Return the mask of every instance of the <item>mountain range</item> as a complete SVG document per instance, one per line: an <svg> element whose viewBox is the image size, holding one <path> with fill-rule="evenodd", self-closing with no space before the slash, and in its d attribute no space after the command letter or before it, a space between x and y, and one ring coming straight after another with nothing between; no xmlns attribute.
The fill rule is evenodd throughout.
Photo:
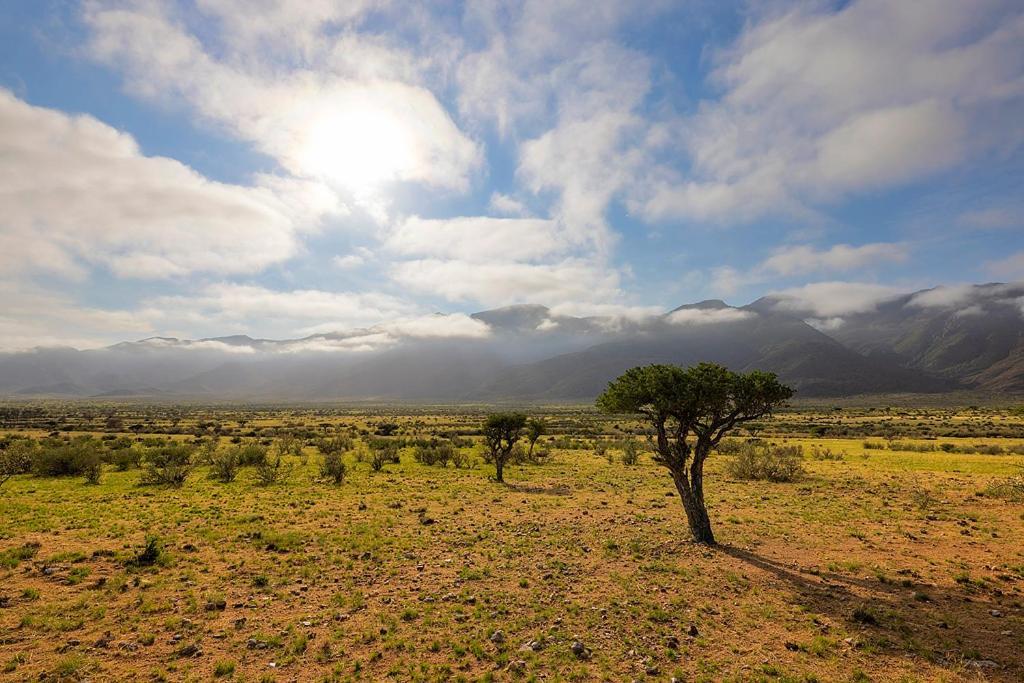
<svg viewBox="0 0 1024 683"><path fill-rule="evenodd" d="M145 397L181 400L298 401L351 400L484 401L591 401L611 379L632 366L656 362L686 365L702 361L716 361L736 370L773 370L802 397L835 397L879 393L936 393L967 390L999 394L1024 394L1024 285L988 284L931 289L887 298L840 318L811 317L786 295L771 295L737 308L716 299L685 305L663 314L639 318L562 316L541 305L517 305L458 317L438 315L429 318L288 340L254 339L244 335L191 340L157 337L97 349L43 348L0 354L0 395L14 397L118 398Z"/></svg>

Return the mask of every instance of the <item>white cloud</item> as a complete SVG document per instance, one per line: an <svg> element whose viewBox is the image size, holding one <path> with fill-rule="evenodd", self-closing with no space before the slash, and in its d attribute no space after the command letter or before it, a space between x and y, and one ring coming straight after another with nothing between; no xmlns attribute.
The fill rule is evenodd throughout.
<svg viewBox="0 0 1024 683"><path fill-rule="evenodd" d="M532 260L550 256L565 250L566 245L558 225L553 220L522 218L463 217L445 219L426 219L414 216L404 221L392 231L386 242L387 248L397 254L429 257L459 259L476 263L487 262Z"/></svg>
<svg viewBox="0 0 1024 683"><path fill-rule="evenodd" d="M985 264L986 270L996 276L1010 280L1024 280L1024 251L1019 251L1009 255L1002 259L996 260Z"/></svg>
<svg viewBox="0 0 1024 683"><path fill-rule="evenodd" d="M489 202L489 208L496 213L506 216L519 217L524 217L529 215L529 211L523 203L508 195L496 192L491 195Z"/></svg>
<svg viewBox="0 0 1024 683"><path fill-rule="evenodd" d="M481 161L477 144L461 132L428 88L405 80L410 74L379 73L339 72L320 57L306 68L285 67L286 61L263 66L259 50L247 38L273 37L276 16L298 17L298 24L282 21L281 27L313 40L319 27L347 14L320 2L311 10L273 2L255 10L238 2L207 1L201 7L222 19L221 31L231 45L232 28L245 27L245 39L234 44L237 50L214 57L180 19L173 18L158 5L150 3L122 4L96 0L88 5L84 16L92 32L90 51L97 59L125 71L132 92L172 105L183 101L209 121L274 158L296 176L317 179L354 194L360 202L390 181L410 181L459 190L468 187L470 171ZM378 59L385 48L357 41L348 45L354 50L367 50L365 55L348 54L351 64ZM218 23L206 23L205 32Z"/></svg>
<svg viewBox="0 0 1024 683"><path fill-rule="evenodd" d="M723 266L712 269L710 286L712 291L724 296L733 294L743 287L776 279L823 272L834 273L864 270L883 263L898 263L907 260L908 246L898 243L871 243L857 246L838 244L825 249L819 249L809 245L790 245L778 248L768 258L744 272L730 266Z"/></svg>
<svg viewBox="0 0 1024 683"><path fill-rule="evenodd" d="M957 218L958 223L966 227L978 230L997 230L1024 226L1024 207L998 206L963 212Z"/></svg>
<svg viewBox="0 0 1024 683"><path fill-rule="evenodd" d="M466 314L458 313L456 314L436 314L394 321L384 324L380 328L397 337L421 339L440 338L484 338L490 336L491 332L489 325Z"/></svg>
<svg viewBox="0 0 1024 683"><path fill-rule="evenodd" d="M511 262L479 263L455 260L421 259L397 263L392 267L391 275L399 283L415 290L441 296L451 301L474 302L488 306L497 306L521 303L595 303L613 301L621 297L618 273L586 260L570 259L550 264L532 264Z"/></svg>
<svg viewBox="0 0 1024 683"><path fill-rule="evenodd" d="M205 330L200 336L221 336L229 330L241 327L250 334L279 338L308 332L314 324L318 329L343 330L374 325L415 313L416 307L412 304L387 294L372 292L331 292L315 290L274 291L261 286L220 283L207 286L195 294L157 297L144 302L139 314L161 329L180 327Z"/></svg>
<svg viewBox="0 0 1024 683"><path fill-rule="evenodd" d="M117 310L105 310L81 304L66 295L16 282L0 280L0 300L4 301L0 309L0 352L25 350L40 346L67 346L79 348L95 348L122 340L124 335L144 336L155 332L150 322L129 311Z"/></svg>
<svg viewBox="0 0 1024 683"><path fill-rule="evenodd" d="M724 89L720 100L704 102L695 115L679 123L679 137L693 167L686 177L670 172L655 174L634 199L634 208L650 220L681 218L727 222L746 221L768 212L812 216L812 207L871 189L890 187L922 178L1002 147L1012 147L1024 140L1024 129L1015 123L1024 112L1024 16L1006 2L893 3L882 0L856 0L833 12L817 3L753 22L731 48L720 54L713 78Z"/></svg>
<svg viewBox="0 0 1024 683"><path fill-rule="evenodd" d="M810 315L816 318L835 318L847 315L872 311L881 303L899 297L902 292L895 288L876 284L832 281L833 282L820 282L774 292L768 295L773 301L773 307L777 310L803 315Z"/></svg>
<svg viewBox="0 0 1024 683"><path fill-rule="evenodd" d="M687 308L675 311L668 315L667 319L671 324L683 326L694 326L732 323L753 318L756 314L752 312L731 308L714 309L710 308Z"/></svg>
<svg viewBox="0 0 1024 683"><path fill-rule="evenodd" d="M0 218L0 264L8 272L32 268L80 278L88 265L102 265L123 277L162 278L204 271L223 274L253 272L288 259L297 252L300 233L317 227L319 216L339 207L305 183L263 176L251 187L214 182L173 159L144 156L133 138L89 116L74 116L27 104L0 88L0 196L5 209Z"/></svg>
<svg viewBox="0 0 1024 683"><path fill-rule="evenodd" d="M781 276L788 276L825 271L844 271L857 270L884 262L904 262L907 257L907 247L901 244L889 243L872 243L858 246L838 244L826 249L819 250L807 245L796 245L784 247L777 250L759 266L759 270Z"/></svg>

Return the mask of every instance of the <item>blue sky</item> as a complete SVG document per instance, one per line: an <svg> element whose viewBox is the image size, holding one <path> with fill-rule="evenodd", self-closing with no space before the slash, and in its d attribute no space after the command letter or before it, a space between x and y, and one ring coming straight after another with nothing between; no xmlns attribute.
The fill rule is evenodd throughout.
<svg viewBox="0 0 1024 683"><path fill-rule="evenodd" d="M13 1L0 7L0 247L0 349L53 344L88 346L154 335L193 337L233 334L287 337L401 321L435 320L439 335L475 334L464 313L514 303L542 303L564 313L641 316L709 297L741 305L770 292L784 296L809 319L834 320L901 292L939 285L1024 280L1024 11L1016 2L832 3L613 2L560 0L454 3L201 0Z"/></svg>

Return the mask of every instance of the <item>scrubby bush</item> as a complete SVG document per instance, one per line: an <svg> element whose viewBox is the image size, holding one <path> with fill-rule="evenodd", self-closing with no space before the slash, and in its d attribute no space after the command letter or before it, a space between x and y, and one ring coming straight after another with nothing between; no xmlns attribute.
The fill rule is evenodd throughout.
<svg viewBox="0 0 1024 683"><path fill-rule="evenodd" d="M140 482L144 485L160 485L176 487L182 486L192 470L192 459L194 452L194 447L182 444L171 444L160 447L149 449L145 456L145 467Z"/></svg>
<svg viewBox="0 0 1024 683"><path fill-rule="evenodd" d="M107 457L107 461L114 466L117 470L122 472L137 468L141 465L142 453L140 450L130 447L123 447L110 451Z"/></svg>
<svg viewBox="0 0 1024 683"><path fill-rule="evenodd" d="M814 445L811 449L811 457L816 460L827 461L843 461L844 457L842 453L838 451L834 452L828 447Z"/></svg>
<svg viewBox="0 0 1024 683"><path fill-rule="evenodd" d="M234 481L237 475L239 469L240 451L240 447L232 447L227 449L219 451L215 451L208 456L210 465L209 478L224 483L228 483Z"/></svg>
<svg viewBox="0 0 1024 683"><path fill-rule="evenodd" d="M18 439L4 442L0 445L0 486L14 476L27 473L31 470L33 453L35 453L35 442L27 439Z"/></svg>
<svg viewBox="0 0 1024 683"><path fill-rule="evenodd" d="M467 454L457 447L454 447L451 456L451 462L455 468L460 469L470 466L470 459Z"/></svg>
<svg viewBox="0 0 1024 683"><path fill-rule="evenodd" d="M320 453L325 455L333 453L343 453L353 448L353 442L350 437L343 435L339 435L329 438L324 438L318 439L315 443L316 448L320 451Z"/></svg>
<svg viewBox="0 0 1024 683"><path fill-rule="evenodd" d="M247 466L257 466L267 461L268 457L268 447L255 443L247 443L239 446L237 450L238 464L240 467Z"/></svg>
<svg viewBox="0 0 1024 683"><path fill-rule="evenodd" d="M778 446L767 443L747 442L727 464L727 472L732 477L745 480L765 480L775 482L787 482L796 480L804 474L802 448L798 445Z"/></svg>
<svg viewBox="0 0 1024 683"><path fill-rule="evenodd" d="M82 437L67 442L53 439L48 439L44 441L34 459L32 469L37 476L77 476L86 474L86 469L94 466L94 462L99 459L100 443L88 437Z"/></svg>
<svg viewBox="0 0 1024 683"><path fill-rule="evenodd" d="M446 467L449 461L453 459L455 450L450 443L441 442L437 442L429 445L421 445L416 447L413 454L416 461L421 464L432 466Z"/></svg>
<svg viewBox="0 0 1024 683"><path fill-rule="evenodd" d="M102 474L103 461L100 455L96 450L87 453L83 453L79 464L81 471L86 483L92 485L99 485Z"/></svg>
<svg viewBox="0 0 1024 683"><path fill-rule="evenodd" d="M371 439L368 443L371 456L370 460L372 471L381 471L385 464L391 463L396 464L400 463L399 444L391 439L383 438Z"/></svg>
<svg viewBox="0 0 1024 683"><path fill-rule="evenodd" d="M255 466L256 480L257 484L261 486L268 486L285 481L291 473L291 464L284 462L279 454L272 460L268 458Z"/></svg>
<svg viewBox="0 0 1024 683"><path fill-rule="evenodd" d="M622 442L620 447L622 451L622 455L621 457L623 465L631 466L636 465L639 459L639 455L641 450L640 444L635 439L627 439Z"/></svg>
<svg viewBox="0 0 1024 683"><path fill-rule="evenodd" d="M321 465L321 477L326 480L338 485L343 483L347 473L347 469L343 457L343 451L331 451L324 453Z"/></svg>

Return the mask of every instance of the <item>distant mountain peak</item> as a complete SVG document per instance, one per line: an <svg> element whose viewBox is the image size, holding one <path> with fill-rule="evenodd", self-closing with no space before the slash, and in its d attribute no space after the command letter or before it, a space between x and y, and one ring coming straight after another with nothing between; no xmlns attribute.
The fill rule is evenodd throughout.
<svg viewBox="0 0 1024 683"><path fill-rule="evenodd" d="M682 305L669 312L670 314L683 310L711 310L728 309L732 307L720 299L708 299L701 301Z"/></svg>

